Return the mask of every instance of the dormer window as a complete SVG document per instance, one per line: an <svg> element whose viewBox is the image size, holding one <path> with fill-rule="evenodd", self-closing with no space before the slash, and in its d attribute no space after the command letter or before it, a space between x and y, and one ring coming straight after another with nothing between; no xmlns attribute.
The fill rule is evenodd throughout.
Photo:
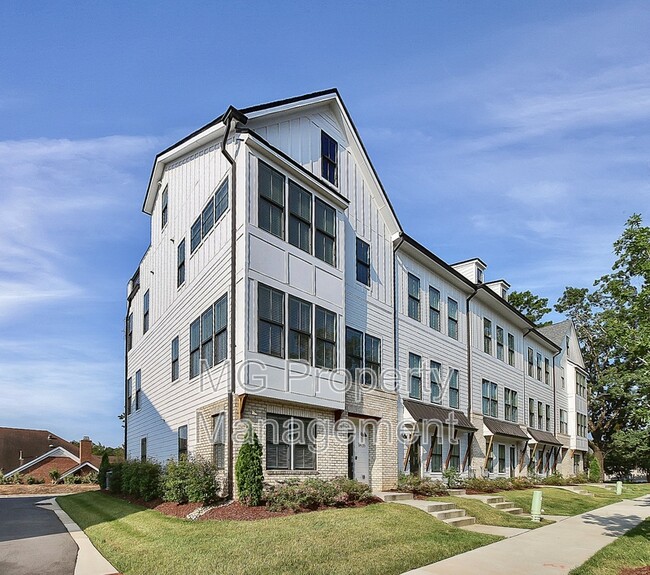
<svg viewBox="0 0 650 575"><path fill-rule="evenodd" d="M337 187L338 184L338 143L329 135L322 131L321 134L321 167L322 177Z"/></svg>
<svg viewBox="0 0 650 575"><path fill-rule="evenodd" d="M484 273L482 269L478 267L477 266L476 274L477 282L478 284L482 284L484 280Z"/></svg>

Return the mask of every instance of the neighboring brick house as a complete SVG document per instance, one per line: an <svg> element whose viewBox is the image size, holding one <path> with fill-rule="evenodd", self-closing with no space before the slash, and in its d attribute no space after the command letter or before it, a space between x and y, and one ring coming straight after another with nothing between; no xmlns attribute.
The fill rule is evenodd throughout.
<svg viewBox="0 0 650 575"><path fill-rule="evenodd" d="M92 454L92 441L86 436L80 441L78 446L59 437L46 430L36 430L9 428L0 428L0 466L6 478L19 474L25 477L32 477L38 480L50 481L50 471L57 469L62 479L70 475L85 475L92 472L97 472L102 458Z"/></svg>

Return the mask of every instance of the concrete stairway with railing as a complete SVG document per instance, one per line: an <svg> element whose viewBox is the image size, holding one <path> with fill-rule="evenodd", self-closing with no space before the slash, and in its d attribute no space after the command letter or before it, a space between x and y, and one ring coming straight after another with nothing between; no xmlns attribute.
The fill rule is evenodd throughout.
<svg viewBox="0 0 650 575"><path fill-rule="evenodd" d="M439 502L414 499L412 494L408 493L386 492L379 492L374 494L384 501L402 504L410 506L419 509L428 513L433 517L455 527L462 527L475 524L476 520L474 517L468 516L465 510L456 508L453 503L445 502Z"/></svg>

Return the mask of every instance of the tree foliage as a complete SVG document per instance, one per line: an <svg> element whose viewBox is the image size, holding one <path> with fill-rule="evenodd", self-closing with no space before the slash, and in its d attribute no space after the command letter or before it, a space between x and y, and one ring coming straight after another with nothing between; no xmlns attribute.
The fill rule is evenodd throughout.
<svg viewBox="0 0 650 575"><path fill-rule="evenodd" d="M621 237L614 242L615 261L611 272L596 280L592 289L568 287L555 306L556 311L568 315L574 322L581 345L590 383L589 406L590 413L589 430L592 436L592 446L602 465L603 456L610 450L616 433L626 430L648 430L650 422L650 228L643 226L641 215L635 214L628 219Z"/></svg>
<svg viewBox="0 0 650 575"><path fill-rule="evenodd" d="M551 308L548 305L548 299L535 295L531 291L527 290L522 292L512 291L508 294L508 301L529 319L538 326L549 325L551 321L541 322L545 315L551 312Z"/></svg>
<svg viewBox="0 0 650 575"><path fill-rule="evenodd" d="M626 430L617 432L613 435L605 460L605 468L607 472L622 476L626 476L632 471L636 469L642 470L646 475L650 476L650 430Z"/></svg>

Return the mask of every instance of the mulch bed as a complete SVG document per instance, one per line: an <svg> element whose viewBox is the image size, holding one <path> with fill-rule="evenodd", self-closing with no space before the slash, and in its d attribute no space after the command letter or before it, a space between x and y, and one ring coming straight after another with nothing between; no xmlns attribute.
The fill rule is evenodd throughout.
<svg viewBox="0 0 650 575"><path fill-rule="evenodd" d="M224 520L249 521L273 518L291 515L294 515L293 511L287 510L278 512L274 512L263 506L251 507L244 505L237 501L224 505L212 509L200 517L200 520Z"/></svg>
<svg viewBox="0 0 650 575"><path fill-rule="evenodd" d="M620 571L619 575L650 575L650 565L645 567L633 568L626 568Z"/></svg>

